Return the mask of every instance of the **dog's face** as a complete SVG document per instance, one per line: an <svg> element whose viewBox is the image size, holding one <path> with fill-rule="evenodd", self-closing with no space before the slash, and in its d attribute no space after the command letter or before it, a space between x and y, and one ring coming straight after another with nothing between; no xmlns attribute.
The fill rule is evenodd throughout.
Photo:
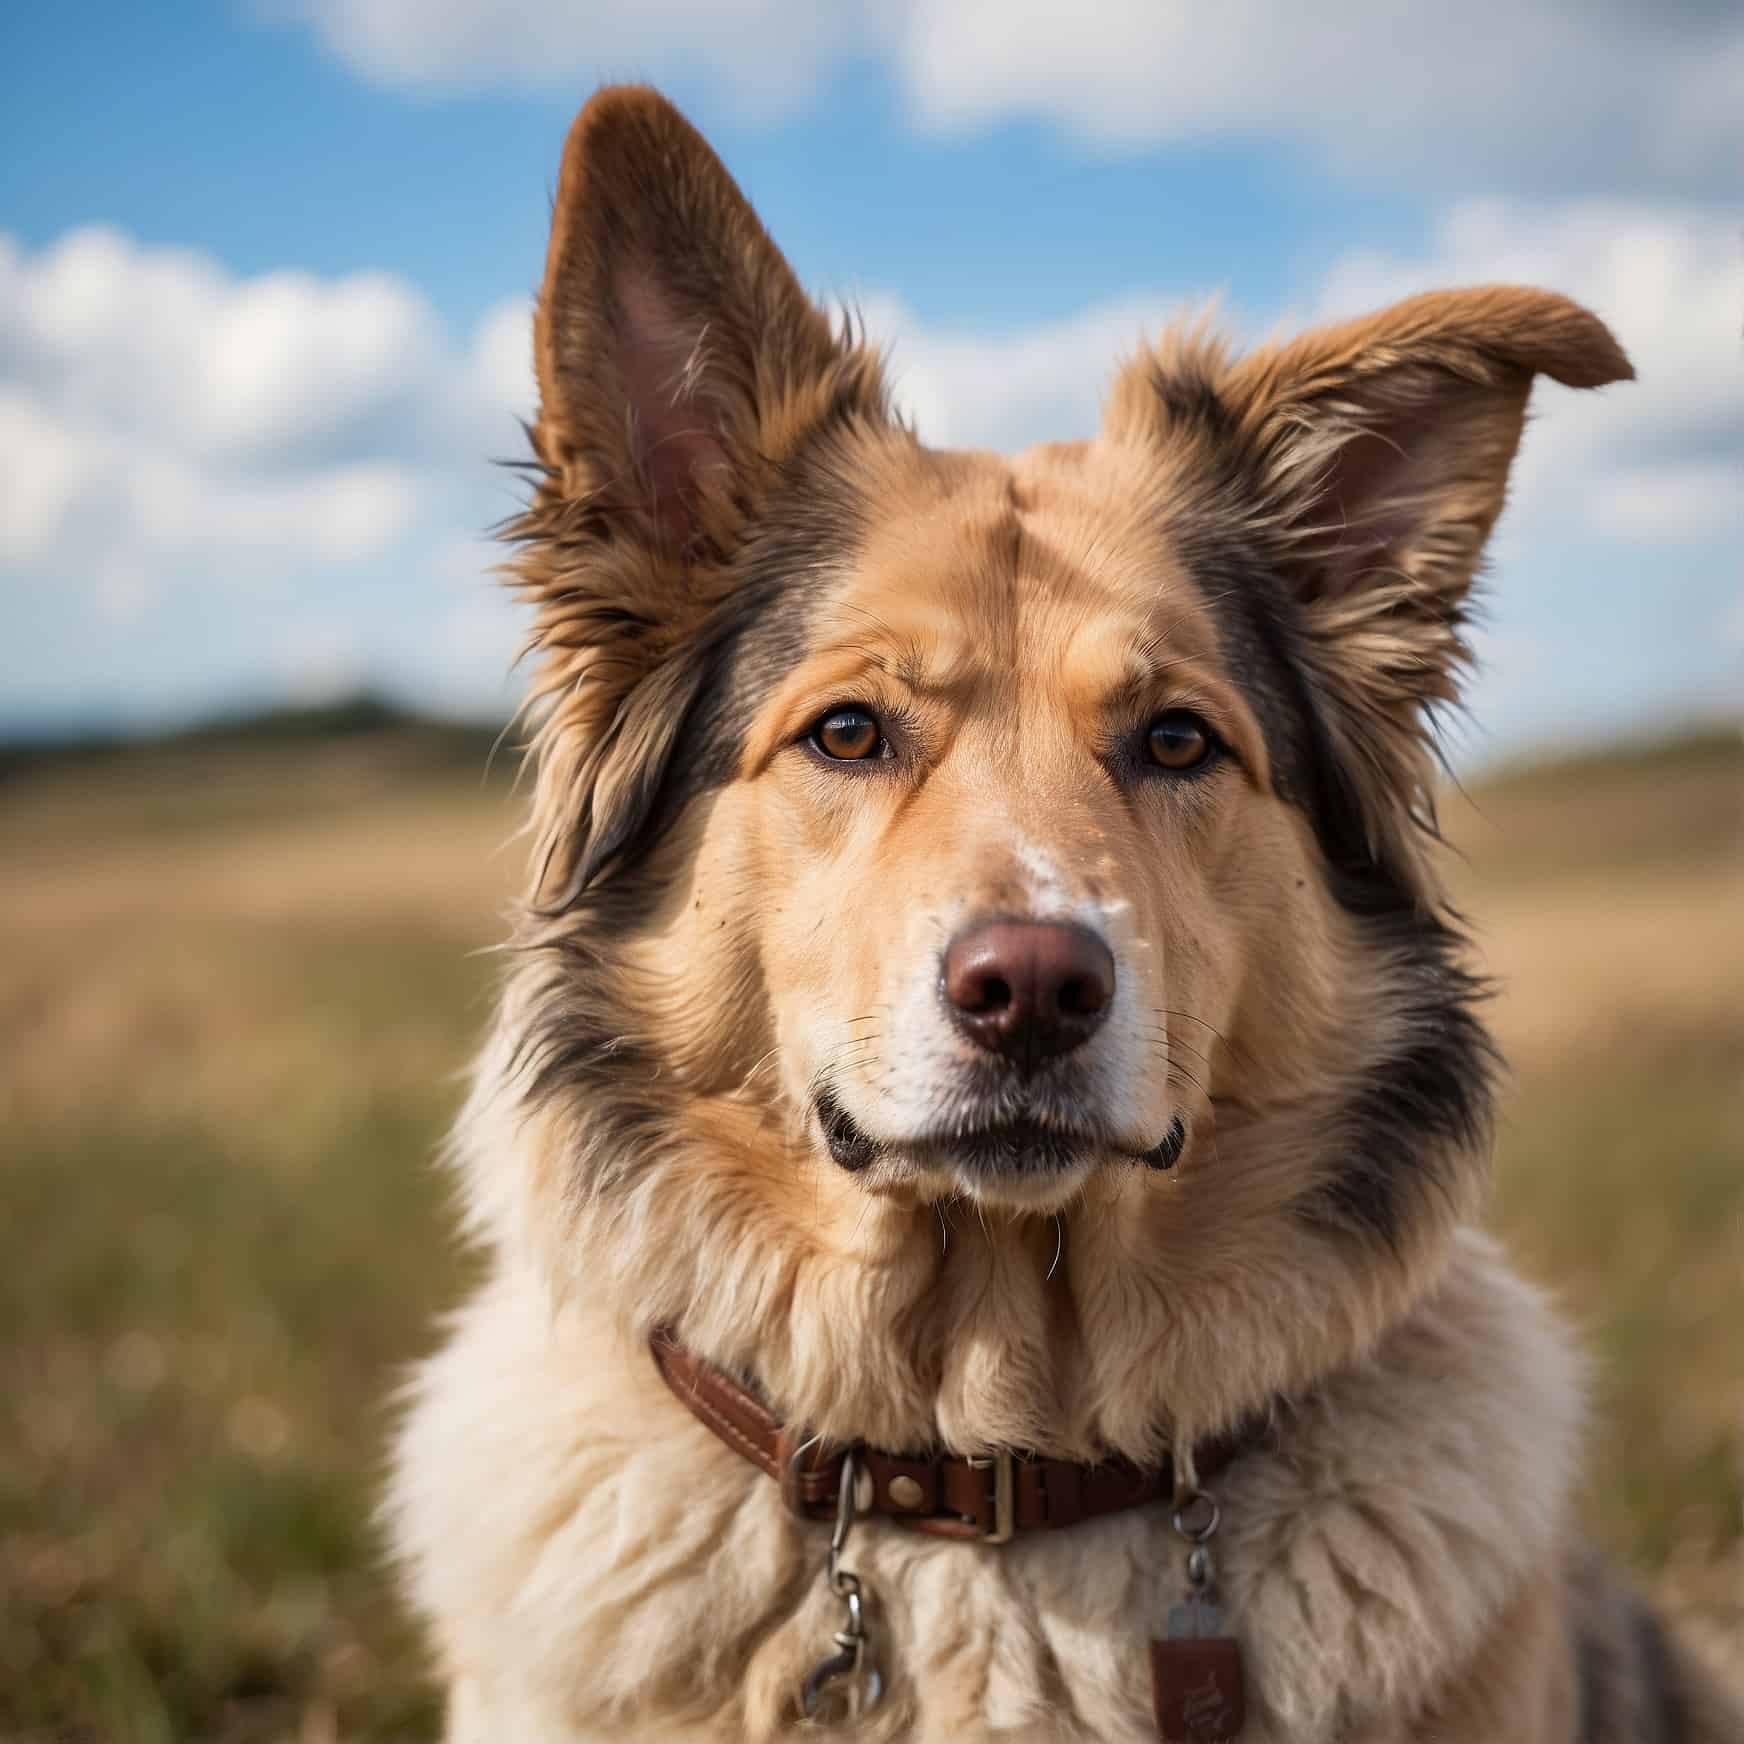
<svg viewBox="0 0 1744 1744"><path fill-rule="evenodd" d="M534 341L541 393L535 499L514 527L517 578L536 603L540 854L507 1031L547 1130L532 1218L570 1229L580 1207L602 1207L612 1263L663 1275L665 1313L708 1271L787 1301L801 1248L843 1254L877 1228L901 1251L901 1214L962 1196L1024 1216L1095 1199L1131 1267L1172 1300L1218 1299L1229 1326L1261 1310L1238 1292L1241 1260L1305 1290L1300 1314L1330 1313L1340 1290L1440 1242L1482 1171L1488 1053L1430 865L1431 710L1455 696L1465 595L1502 497L1534 372L1590 387L1629 373L1606 329L1561 297L1508 287L1428 296L1235 359L1198 329L1171 332L1115 375L1096 438L1006 458L927 450L890 410L878 358L813 307L705 142L654 93L617 89L587 105L566 148Z"/></svg>
<svg viewBox="0 0 1744 1744"><path fill-rule="evenodd" d="M746 697L735 778L710 808L675 923L659 932L658 953L702 978L710 961L748 956L768 1013L766 1081L837 1165L879 1190L1057 1205L1098 1166L1173 1166L1233 1071L1223 1040L1257 1033L1269 1014L1243 1008L1244 988L1291 1001L1291 1066L1315 1055L1333 939L1317 898L1312 831L1278 793L1257 702L1231 670L1216 597L1192 571L1157 504L1163 469L1143 446L1087 447L1020 457L936 456L905 442L869 450L867 498L826 559L787 666ZM682 1000L713 1005L681 971Z"/></svg>

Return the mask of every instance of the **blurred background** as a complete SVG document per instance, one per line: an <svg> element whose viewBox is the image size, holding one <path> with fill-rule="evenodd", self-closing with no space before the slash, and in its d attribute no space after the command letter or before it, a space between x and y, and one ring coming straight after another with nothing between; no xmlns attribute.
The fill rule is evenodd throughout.
<svg viewBox="0 0 1744 1744"><path fill-rule="evenodd" d="M1723 1658L1744 1665L1744 415L1736 168L1744 158L1744 12L1717 6L1478 0L1463 8L1229 0L1215 6L913 0L820 7L803 0L281 0L72 4L0 13L0 1169L0 1741L283 1741L432 1738L437 1712L370 1521L395 1378L469 1279L433 1156L490 1003L489 946L521 874L512 753L487 754L516 697L517 610L491 579L486 528L513 508L530 386L526 329L564 126L601 77L653 77L704 126L811 287L862 309L929 440L1001 447L1089 431L1112 358L1149 329L1212 298L1241 339L1435 285L1515 278L1570 292L1614 325L1642 379L1586 397L1541 384L1496 559L1469 721L1454 724L1453 879L1502 991L1492 1016L1512 1059L1493 1215L1524 1265L1579 1321L1594 1359L1589 1526Z"/></svg>

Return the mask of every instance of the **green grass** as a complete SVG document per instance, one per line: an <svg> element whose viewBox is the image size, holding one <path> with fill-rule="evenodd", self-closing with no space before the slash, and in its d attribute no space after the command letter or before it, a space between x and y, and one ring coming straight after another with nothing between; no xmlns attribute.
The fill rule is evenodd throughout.
<svg viewBox="0 0 1744 1744"><path fill-rule="evenodd" d="M1552 1280L1580 1323L1594 1364L1594 1431L1589 1438L1589 1521L1608 1549L1639 1568L1661 1568L1679 1546L1700 1538L1716 1546L1736 1539L1744 1497L1740 1461L1744 1408L1744 1171L1742 1167L1744 1029L1690 1037L1677 1047L1664 1038L1601 1078L1581 1067L1540 1078L1511 1099L1499 1159L1498 1219L1515 1254L1537 1278Z"/></svg>
<svg viewBox="0 0 1744 1744"><path fill-rule="evenodd" d="M457 1077L488 1011L494 914L517 862L490 854L512 822L500 790L393 735L168 747L137 755L31 764L0 795L0 1596L0 1741L267 1744L433 1738L439 1719L415 1634L398 1606L372 1522L394 1381L467 1282L433 1153L461 1093ZM1508 941L1532 943L1596 877L1617 879L1616 936L1576 939L1497 1011L1518 1063L1498 1167L1498 1220L1530 1272L1554 1288L1587 1331L1598 1378L1589 1519L1608 1546L1734 1628L1739 1600L1707 1575L1739 1564L1744 1277L1739 914L1709 895L1735 846L1735 763L1704 746L1697 755L1518 778L1486 792L1461 898ZM1648 937L1626 974L1594 980L1629 928Z"/></svg>
<svg viewBox="0 0 1744 1744"><path fill-rule="evenodd" d="M201 1120L194 1113L129 1120L120 1088L99 1094L91 1111L9 1128L0 1187L0 1320L9 1328L0 1377L0 1736L249 1741L321 1736L329 1720L345 1738L431 1737L436 1715L415 1641L390 1592L369 1514L393 1375L431 1339L433 1315L459 1293L463 1269L431 1155L458 1094L439 1080L373 1089L361 1072L352 1082L267 1099L259 1121ZM450 1052L462 1051L471 1001L437 940L411 959L405 941L325 940L282 985L306 1020L353 1039L401 1021L415 1033L437 991L455 1017Z"/></svg>
<svg viewBox="0 0 1744 1744"><path fill-rule="evenodd" d="M435 1317L463 1291L467 1271L433 1155L462 1093L457 1075L488 1012L492 966L474 950L493 936L490 844L502 830L501 793L429 768L418 748L336 743L292 750L199 746L27 771L0 793L0 963L0 1527L0 1740L242 1744L433 1738L439 1717L419 1641L396 1601L372 1518L396 1374L435 1337ZM455 874L414 874L457 837Z"/></svg>

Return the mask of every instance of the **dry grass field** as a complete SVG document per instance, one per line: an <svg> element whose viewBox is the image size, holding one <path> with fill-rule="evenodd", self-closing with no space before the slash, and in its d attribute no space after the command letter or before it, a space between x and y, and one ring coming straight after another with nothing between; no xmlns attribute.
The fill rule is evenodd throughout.
<svg viewBox="0 0 1744 1744"><path fill-rule="evenodd" d="M430 1154L459 1096L457 1076L487 1011L497 913L520 869L507 782L417 733L386 730L345 739L190 745L15 770L0 781L0 1714L0 1740L311 1744L432 1737L437 1713L383 1570L370 1516L394 1376L467 1280ZM1594 1357L1597 1408L1588 1512L1595 1533L1701 1625L1718 1652L1744 1662L1744 766L1737 741L1718 738L1645 755L1593 759L1495 781L1449 807L1461 895L1504 988L1493 1015L1515 1066L1502 1137L1496 1216L1528 1271L1554 1288L1583 1326Z"/></svg>

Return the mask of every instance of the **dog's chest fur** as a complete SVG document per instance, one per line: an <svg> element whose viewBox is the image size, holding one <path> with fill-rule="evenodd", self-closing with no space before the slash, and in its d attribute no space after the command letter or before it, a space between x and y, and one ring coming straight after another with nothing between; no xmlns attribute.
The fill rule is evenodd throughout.
<svg viewBox="0 0 1744 1744"><path fill-rule="evenodd" d="M829 1646L837 1609L820 1580L827 1530L790 1519L769 1479L724 1448L668 1396L639 1344L574 1304L557 1310L522 1274L500 1276L464 1313L455 1341L423 1371L393 1495L397 1534L425 1607L446 1622L441 1648L455 1684L454 1736L527 1740L760 1738L785 1728L800 1677ZM1247 1659L1251 1744L1409 1739L1417 1716L1438 1700L1560 1538L1579 1391L1558 1330L1482 1239L1466 1237L1442 1286L1376 1353L1299 1404L1273 1447L1245 1456L1220 1482L1219 1580ZM890 1693L856 1737L918 1740L1154 1740L1146 1646L1182 1589L1181 1549L1160 1509L1148 1509L993 1548L922 1540L880 1522L856 1531L849 1560L878 1597L873 1626ZM1536 1737L1538 1716L1522 1715L1521 1738Z"/></svg>

